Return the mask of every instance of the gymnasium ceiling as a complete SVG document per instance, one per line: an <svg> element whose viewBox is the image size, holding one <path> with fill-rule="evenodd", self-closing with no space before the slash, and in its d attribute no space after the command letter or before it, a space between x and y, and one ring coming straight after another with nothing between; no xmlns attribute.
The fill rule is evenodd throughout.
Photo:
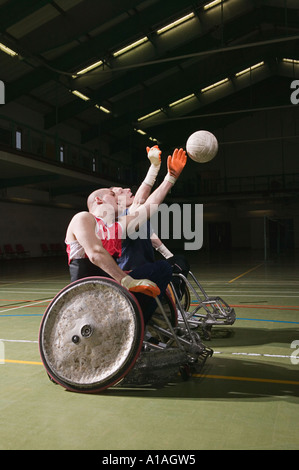
<svg viewBox="0 0 299 470"><path fill-rule="evenodd" d="M53 134L63 124L80 132L82 146L95 145L98 138L109 141L112 154L128 147L133 158L144 158L144 147L156 140L165 148L184 145L189 134L198 129L208 129L215 132L256 109L290 108L290 81L296 77L297 62L282 59L299 59L299 15L298 0L225 0L207 8L208 0L25 0L0 0L0 42L18 54L14 58L0 50L0 78L5 84L7 105L14 102L40 113L44 119L44 130ZM125 51L121 49L133 44L135 48ZM86 98L75 95L73 91L82 93ZM180 24L171 24L183 18Z"/></svg>

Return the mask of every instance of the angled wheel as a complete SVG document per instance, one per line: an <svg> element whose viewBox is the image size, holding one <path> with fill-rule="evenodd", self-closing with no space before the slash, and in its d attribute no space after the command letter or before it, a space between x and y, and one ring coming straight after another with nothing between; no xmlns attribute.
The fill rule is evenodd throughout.
<svg viewBox="0 0 299 470"><path fill-rule="evenodd" d="M150 321L148 325L148 330L152 336L154 338L158 341L164 343L168 343L169 337L164 334L163 335L163 331L159 331L159 328L169 330L168 326L159 307L157 306L156 310L152 316ZM177 312L177 308L176 310L174 295L170 286L169 285L161 301L163 308L172 327L176 327L178 323Z"/></svg>
<svg viewBox="0 0 299 470"><path fill-rule="evenodd" d="M191 303L191 296L190 291L187 285L185 284L184 283L183 289L183 293L181 301L181 304L185 312L189 311L189 310Z"/></svg>
<svg viewBox="0 0 299 470"><path fill-rule="evenodd" d="M68 390L89 393L95 393L103 390L117 383L130 371L139 355L143 342L144 327L143 318L138 302L127 290L111 279L99 277L91 277L74 282L62 290L53 300L48 307L43 317L39 334L39 345L41 357L46 370L51 379Z"/></svg>

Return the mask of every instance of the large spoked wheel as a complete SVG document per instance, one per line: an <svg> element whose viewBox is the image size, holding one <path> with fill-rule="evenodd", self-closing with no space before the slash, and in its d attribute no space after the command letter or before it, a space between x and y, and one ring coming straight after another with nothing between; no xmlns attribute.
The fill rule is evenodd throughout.
<svg viewBox="0 0 299 470"><path fill-rule="evenodd" d="M99 392L117 383L130 371L139 355L143 343L144 329L143 317L138 302L127 290L111 279L99 277L91 277L74 282L61 291L53 300L48 307L43 317L39 334L39 347L42 360L48 374L52 380L68 390L89 393Z"/></svg>

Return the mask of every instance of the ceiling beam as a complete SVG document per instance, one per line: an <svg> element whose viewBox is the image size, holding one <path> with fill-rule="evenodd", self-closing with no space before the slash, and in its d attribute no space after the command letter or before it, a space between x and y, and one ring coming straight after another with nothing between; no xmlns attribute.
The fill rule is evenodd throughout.
<svg viewBox="0 0 299 470"><path fill-rule="evenodd" d="M163 0L158 9L155 4L129 17L121 23L114 26L95 37L90 38L88 41L83 42L71 50L63 54L59 58L47 63L48 67L38 67L33 71L19 79L7 84L7 98L6 102L16 99L24 93L24 89L28 93L37 87L31 84L36 83L35 75L37 72L40 86L53 78L53 74L50 73L51 69L58 76L65 72L65 77L71 79L71 72L77 71L81 64L86 63L89 57L92 60L96 57L100 59L106 56L109 51L118 47L130 38L135 37L146 32L150 32L153 24L165 21L180 11L189 7L191 10L190 0ZM44 69L47 72L42 73ZM47 80L47 73L49 78Z"/></svg>
<svg viewBox="0 0 299 470"><path fill-rule="evenodd" d="M156 52L156 59L159 59L156 65L154 63L149 67L138 68L137 74L136 69L118 72L114 70L115 77L95 91L86 92L91 99L88 101L76 100L52 112L45 116L45 128L47 129L68 119L73 117L96 104L100 104L109 101L110 98L139 84L142 86L145 81L154 75L158 75L176 63L167 61L173 56L173 52L168 51L168 53L159 56ZM278 8L264 8L264 7L246 13L241 18L238 14L234 17L226 21L224 38L220 37L216 37L210 34L215 26L214 24L210 26L210 30L203 28L204 34L199 31L197 38L175 50L175 56L191 55L193 51L197 53L204 52L221 47L223 39L225 44L239 43L241 38L253 31L257 32L264 21L267 21L274 16L276 21L279 16L277 12ZM80 89L80 85L84 85L88 88L88 76L77 79L77 88ZM177 60L177 64L183 63L183 59ZM298 18L297 20L297 27L299 28ZM279 9L281 15L283 9ZM157 47L159 42L159 37L157 41ZM200 45L198 40L201 37ZM201 60L200 55L197 60ZM111 73L113 77L113 68Z"/></svg>
<svg viewBox="0 0 299 470"><path fill-rule="evenodd" d="M46 5L52 3L52 0L20 0L10 0L0 7L0 33L4 33L8 29L15 24Z"/></svg>
<svg viewBox="0 0 299 470"><path fill-rule="evenodd" d="M207 52L211 49L215 49L221 46L221 38L212 36L210 33L215 29L216 24L211 24L208 29L202 24L202 30L198 29L198 35L190 41L178 47L174 45L175 51L173 51L169 45L168 51L159 54L159 37L155 38L156 49L155 54L155 59L161 60L157 65L153 64L149 67L138 68L138 74L135 69L122 72L117 72L117 67L115 70L111 69L111 73L113 78L113 72L115 77L103 85L96 91L87 93L90 98L89 101L76 100L52 112L45 116L45 128L47 129L76 115L93 106L97 103L99 104L118 94L145 82L145 81L166 71L175 64L180 64L185 60L183 59L170 63L167 60L174 56L180 56L197 52ZM231 33L233 39L237 36L236 28L240 34L245 34L260 25L262 9L249 12L241 18L238 16L227 22L226 27ZM83 82L88 87L88 76L81 78L77 78L75 86L79 89ZM231 39L228 35L226 39L228 43ZM198 60L202 59L198 56ZM165 58L165 63L162 62Z"/></svg>
<svg viewBox="0 0 299 470"><path fill-rule="evenodd" d="M165 109L165 120L168 120L168 104L189 94L194 93L199 97L197 108L201 108L203 105L200 98L201 89L216 82L228 77L233 80L233 86L230 92L235 92L238 86L238 81L234 80L234 74L262 60L266 60L266 65L269 69L269 74L273 74L276 70L275 55L273 63L272 49L268 50L263 54L259 48L248 51L245 62L243 53L226 56L227 60L222 63L222 67L219 66L217 71L217 57L206 57L199 65L191 63L190 67L186 67L180 72L175 72L173 77L169 76L160 80L154 87L148 88L143 100L143 106L141 112L138 107L139 100L136 98L136 106L132 100L124 104L122 113L115 118L111 117L97 125L91 127L87 130L82 132L82 145L96 138L103 133L113 133L118 128L124 127L132 131L135 126L145 130L153 120L148 120L138 123L137 120L141 115L145 115L157 109ZM213 59L215 67L208 68L211 63ZM174 112L172 109L169 116L174 116ZM170 80L174 85L169 87ZM156 134L151 136L158 138ZM254 79L249 85L254 83ZM209 102L205 98L205 103ZM161 121L156 119L157 123Z"/></svg>

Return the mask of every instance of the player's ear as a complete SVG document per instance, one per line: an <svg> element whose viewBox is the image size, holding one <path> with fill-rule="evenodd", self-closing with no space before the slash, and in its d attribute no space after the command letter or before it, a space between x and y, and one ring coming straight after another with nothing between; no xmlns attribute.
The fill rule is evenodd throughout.
<svg viewBox="0 0 299 470"><path fill-rule="evenodd" d="M95 199L96 204L102 204L103 202L103 200L98 196L96 196Z"/></svg>

